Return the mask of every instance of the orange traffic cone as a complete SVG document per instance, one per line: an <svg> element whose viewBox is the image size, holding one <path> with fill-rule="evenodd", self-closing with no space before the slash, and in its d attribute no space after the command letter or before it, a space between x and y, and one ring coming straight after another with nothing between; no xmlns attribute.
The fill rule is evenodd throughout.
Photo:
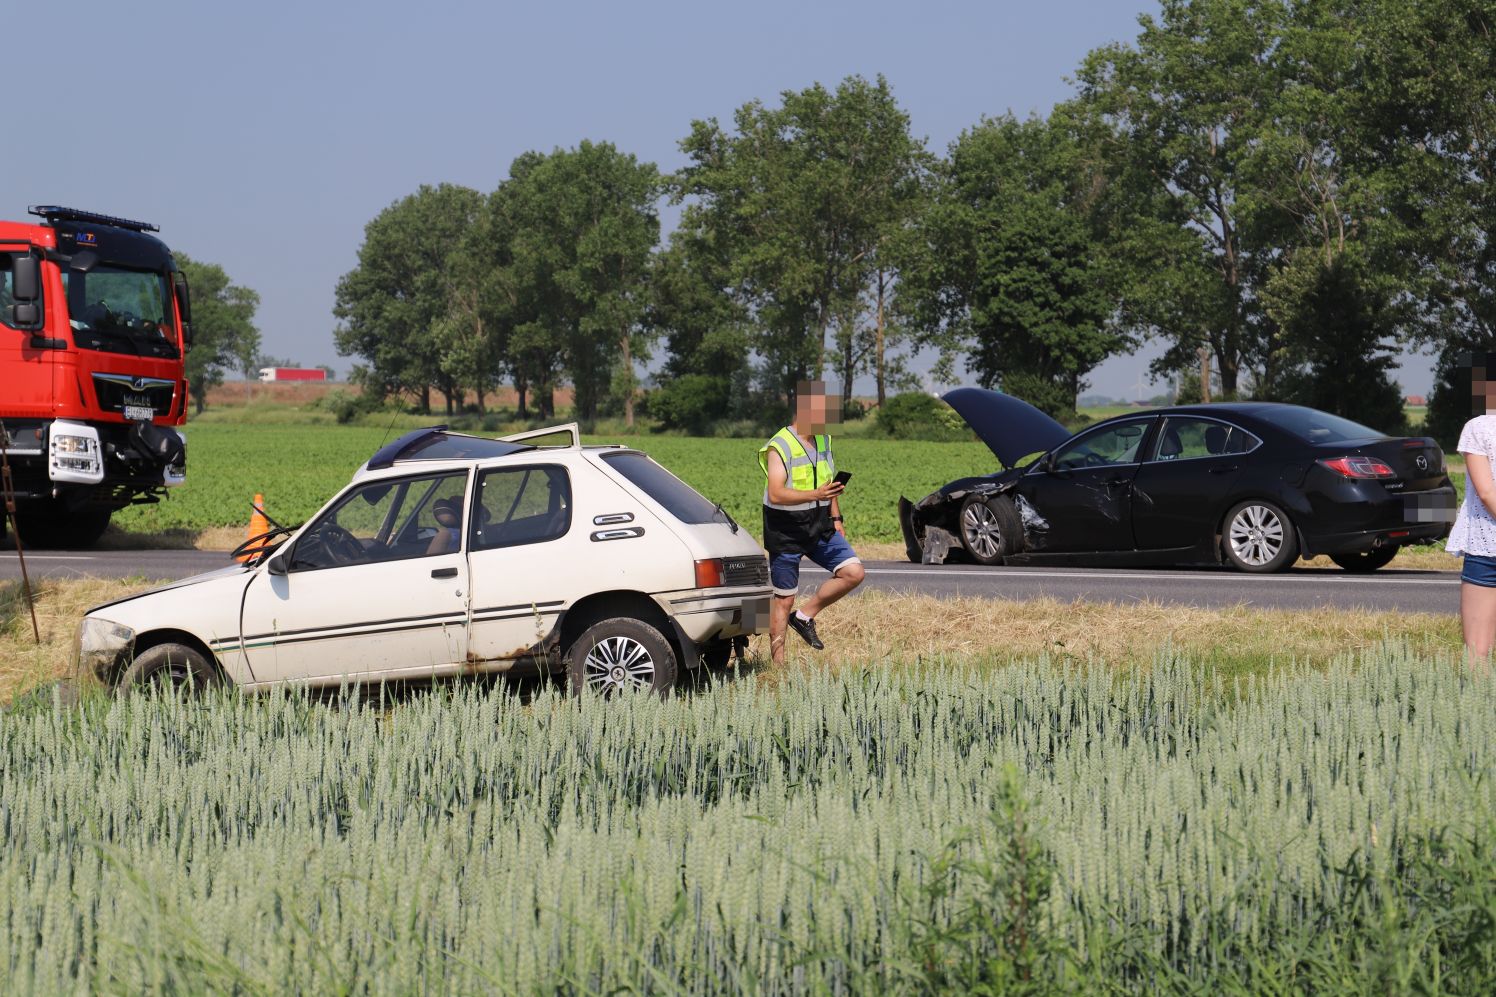
<svg viewBox="0 0 1496 997"><path fill-rule="evenodd" d="M246 532L246 540L252 540L270 531L271 527L263 510L264 499L262 493L256 493L253 504L253 509ZM237 560L243 562L257 555L261 548L256 546L239 555Z"/></svg>

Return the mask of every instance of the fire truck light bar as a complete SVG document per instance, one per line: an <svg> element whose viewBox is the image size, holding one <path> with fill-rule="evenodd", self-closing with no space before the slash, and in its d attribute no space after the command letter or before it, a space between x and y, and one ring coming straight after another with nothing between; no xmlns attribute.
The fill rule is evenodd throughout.
<svg viewBox="0 0 1496 997"><path fill-rule="evenodd" d="M50 223L60 220L82 222L117 227L142 232L159 232L159 226L148 223L65 207L43 205L29 207L29 213L44 218Z"/></svg>

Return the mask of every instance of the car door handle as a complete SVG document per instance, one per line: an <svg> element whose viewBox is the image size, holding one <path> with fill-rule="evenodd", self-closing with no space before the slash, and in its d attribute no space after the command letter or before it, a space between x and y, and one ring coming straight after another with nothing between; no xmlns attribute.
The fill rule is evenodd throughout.
<svg viewBox="0 0 1496 997"><path fill-rule="evenodd" d="M1226 465L1210 468L1208 473L1213 474L1222 474L1234 472L1239 469L1239 465Z"/></svg>
<svg viewBox="0 0 1496 997"><path fill-rule="evenodd" d="M439 579L452 578L458 576L458 568L454 567L445 567L431 570L431 577Z"/></svg>

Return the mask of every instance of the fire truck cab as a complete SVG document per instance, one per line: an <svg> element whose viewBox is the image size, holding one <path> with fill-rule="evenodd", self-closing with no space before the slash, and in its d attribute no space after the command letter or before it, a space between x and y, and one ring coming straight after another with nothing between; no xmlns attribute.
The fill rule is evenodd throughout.
<svg viewBox="0 0 1496 997"><path fill-rule="evenodd" d="M112 512L129 504L157 501L185 479L186 445L180 426L185 422L187 394L183 357L192 343L188 283L151 224L66 208L48 206L29 209L42 223L0 222L0 443L9 462L22 541L40 546L89 546L106 530Z"/></svg>

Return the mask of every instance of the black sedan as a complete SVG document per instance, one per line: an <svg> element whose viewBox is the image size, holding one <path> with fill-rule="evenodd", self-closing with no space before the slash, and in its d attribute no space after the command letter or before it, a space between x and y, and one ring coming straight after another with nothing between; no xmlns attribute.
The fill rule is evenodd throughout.
<svg viewBox="0 0 1496 997"><path fill-rule="evenodd" d="M1164 408L1114 417L1075 434L1018 398L976 388L959 388L943 396L993 452L1003 469L997 474L954 481L915 503L901 497L899 510L908 556L915 562L940 563L949 558L988 564L1050 563L1131 564L1225 563L1248 572L1276 572L1303 556L1325 554L1348 571L1371 571L1389 563L1401 545L1432 542L1448 535L1457 502L1440 447L1431 439L1390 437L1343 418L1301 406L1269 403L1232 403Z"/></svg>

